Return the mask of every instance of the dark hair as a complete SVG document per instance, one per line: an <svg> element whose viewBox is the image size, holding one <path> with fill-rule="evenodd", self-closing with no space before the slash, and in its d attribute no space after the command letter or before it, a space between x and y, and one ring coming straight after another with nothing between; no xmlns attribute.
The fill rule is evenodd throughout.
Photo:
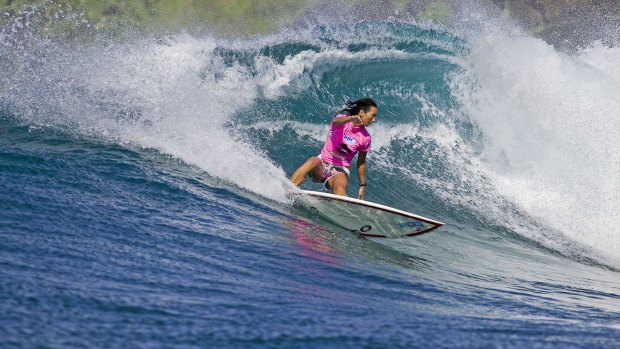
<svg viewBox="0 0 620 349"><path fill-rule="evenodd" d="M345 108L341 110L338 114L353 115L357 115L362 109L367 113L371 107L377 107L377 104L370 98L366 97L364 98L353 101L349 101L345 102Z"/></svg>

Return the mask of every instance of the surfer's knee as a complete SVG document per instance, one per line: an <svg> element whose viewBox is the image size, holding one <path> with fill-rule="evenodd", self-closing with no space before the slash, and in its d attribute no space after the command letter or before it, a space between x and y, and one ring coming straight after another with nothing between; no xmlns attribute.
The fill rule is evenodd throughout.
<svg viewBox="0 0 620 349"><path fill-rule="evenodd" d="M348 182L347 176L343 174L339 174L335 176L334 176L329 184L334 194L338 195L347 196L346 189Z"/></svg>
<svg viewBox="0 0 620 349"><path fill-rule="evenodd" d="M333 190L334 194L343 196L347 196L346 188L346 184L338 184L334 186Z"/></svg>

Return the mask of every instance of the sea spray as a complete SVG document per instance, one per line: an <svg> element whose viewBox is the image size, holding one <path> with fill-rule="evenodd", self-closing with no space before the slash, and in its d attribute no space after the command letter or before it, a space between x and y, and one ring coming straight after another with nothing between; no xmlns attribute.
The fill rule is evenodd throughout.
<svg viewBox="0 0 620 349"><path fill-rule="evenodd" d="M620 222L617 173L620 169L620 158L617 140L620 135L620 122L618 117L620 88L614 66L611 62L618 60L617 50L599 45L579 55L569 55L559 52L540 40L524 36L501 35L497 32L471 41L471 52L464 70L453 85L454 94L464 108L464 113L482 132L484 149L481 155L498 192L547 225L556 229L568 238L594 249L603 259L618 263L617 252L620 248L617 227ZM526 234L536 239L537 232L533 231Z"/></svg>
<svg viewBox="0 0 620 349"><path fill-rule="evenodd" d="M234 113L249 106L257 96L259 86L246 67L224 65L222 58L212 53L218 44L211 38L197 39L187 35L181 35L161 40L140 40L129 43L89 47L70 52L68 47L48 47L44 64L36 64L33 57L24 57L28 67L20 70L19 76L9 74L4 85L3 102L29 123L66 130L71 133L100 137L116 142L148 148L154 148L202 168L211 175L273 199L283 200L287 186L286 175L268 159L260 155L260 151L236 136L224 125ZM263 185L270 181L275 181L281 185ZM40 52L27 52L34 56Z"/></svg>

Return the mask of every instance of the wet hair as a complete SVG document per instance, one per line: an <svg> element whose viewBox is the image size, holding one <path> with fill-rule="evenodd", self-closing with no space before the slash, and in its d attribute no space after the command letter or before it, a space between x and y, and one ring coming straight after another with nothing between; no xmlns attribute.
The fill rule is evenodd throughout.
<svg viewBox="0 0 620 349"><path fill-rule="evenodd" d="M345 108L338 112L338 114L353 115L357 115L362 109L367 113L371 107L377 107L377 104L370 98L366 97L361 99L350 101L345 102Z"/></svg>

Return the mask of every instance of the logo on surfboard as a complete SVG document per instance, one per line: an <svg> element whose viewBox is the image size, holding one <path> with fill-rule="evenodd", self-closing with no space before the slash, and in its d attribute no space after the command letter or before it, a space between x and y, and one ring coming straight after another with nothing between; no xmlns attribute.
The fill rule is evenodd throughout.
<svg viewBox="0 0 620 349"><path fill-rule="evenodd" d="M404 230L421 229L425 228L425 226L423 222L419 221L407 221L409 222L404 222L398 223L399 227Z"/></svg>

